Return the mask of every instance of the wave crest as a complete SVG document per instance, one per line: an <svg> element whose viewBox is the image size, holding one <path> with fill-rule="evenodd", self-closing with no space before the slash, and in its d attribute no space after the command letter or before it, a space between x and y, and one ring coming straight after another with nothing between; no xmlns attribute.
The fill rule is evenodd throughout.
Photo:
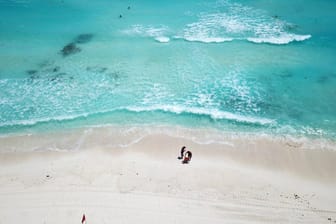
<svg viewBox="0 0 336 224"><path fill-rule="evenodd" d="M167 43L171 40L170 39L169 37L162 36L158 36L160 37L156 37L155 40L158 42L163 43Z"/></svg>
<svg viewBox="0 0 336 224"><path fill-rule="evenodd" d="M127 110L137 112L157 111L161 111L168 112L178 114L186 113L198 115L203 115L208 116L215 120L228 120L245 123L258 124L263 125L267 125L275 123L275 121L270 119L250 116L241 115L223 111L216 109L197 108L193 107L187 108L179 106L172 106L168 105L166 106L162 106L140 107L130 107L126 108Z"/></svg>
<svg viewBox="0 0 336 224"><path fill-rule="evenodd" d="M287 44L295 41L298 42L306 40L311 38L311 35L302 35L286 34L288 35L284 35L277 37L263 37L251 38L247 38L248 41L255 43L263 43L276 44L280 45L283 44Z"/></svg>
<svg viewBox="0 0 336 224"><path fill-rule="evenodd" d="M73 120L92 117L94 116L107 114L124 111L133 112L161 112L159 111L167 112L175 114L191 114L204 116L208 116L212 119L217 120L228 120L243 123L266 125L274 124L276 122L274 120L270 119L251 116L241 115L223 111L216 109L197 108L193 107L187 108L182 106L166 105L156 106L145 107L138 106L117 108L113 110L103 111L91 113L81 114L69 116L60 116L48 118L44 118L28 120L22 120L0 123L0 128L4 128L14 126L32 126L43 123L54 122L72 121Z"/></svg>
<svg viewBox="0 0 336 224"><path fill-rule="evenodd" d="M194 42L211 43L218 43L229 42L234 40L233 38L229 38L215 37L186 37L185 40L187 41Z"/></svg>
<svg viewBox="0 0 336 224"><path fill-rule="evenodd" d="M131 35L135 35L145 37L153 37L156 41L165 43L170 41L169 37L173 37L175 39L182 39L191 42L214 43L218 43L229 42L235 40L242 40L255 43L286 44L293 42L304 41L312 37L308 34L299 34L293 33L298 26L287 22L276 17L269 16L267 12L237 3L232 3L229 1L224 1L215 7L215 12L212 7L206 12L199 12L197 19L193 22L188 23L183 25L181 29L168 28L168 25L142 25L138 24L131 26L131 28L122 32Z"/></svg>

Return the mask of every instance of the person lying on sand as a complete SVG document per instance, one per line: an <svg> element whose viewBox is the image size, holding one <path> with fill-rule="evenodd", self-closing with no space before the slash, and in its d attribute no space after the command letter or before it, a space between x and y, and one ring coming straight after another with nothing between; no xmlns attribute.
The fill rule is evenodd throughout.
<svg viewBox="0 0 336 224"><path fill-rule="evenodd" d="M190 162L192 157L192 155L191 151L187 151L185 154L184 158L182 162L184 164L186 164Z"/></svg>
<svg viewBox="0 0 336 224"><path fill-rule="evenodd" d="M179 159L183 159L185 150L186 147L184 145L181 149L180 153L181 155L177 158Z"/></svg>

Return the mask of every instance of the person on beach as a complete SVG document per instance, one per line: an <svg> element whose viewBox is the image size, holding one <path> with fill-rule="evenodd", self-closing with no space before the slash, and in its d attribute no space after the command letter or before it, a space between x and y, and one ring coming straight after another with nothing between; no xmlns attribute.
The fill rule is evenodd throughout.
<svg viewBox="0 0 336 224"><path fill-rule="evenodd" d="M184 158L182 162L184 164L186 164L190 162L192 157L192 155L191 151L187 151L185 154Z"/></svg>
<svg viewBox="0 0 336 224"><path fill-rule="evenodd" d="M177 158L179 159L183 159L185 150L186 147L184 145L181 149L180 153L181 155Z"/></svg>

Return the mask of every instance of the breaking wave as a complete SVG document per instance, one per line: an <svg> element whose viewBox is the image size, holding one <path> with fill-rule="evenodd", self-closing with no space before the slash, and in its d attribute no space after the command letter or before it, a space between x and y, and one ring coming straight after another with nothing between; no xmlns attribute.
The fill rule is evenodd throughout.
<svg viewBox="0 0 336 224"><path fill-rule="evenodd" d="M312 37L309 34L303 35L292 33L288 31L288 27L296 27L289 23L288 22L273 18L260 11L247 7L239 5L234 6L228 6L227 12L217 13L200 14L198 21L186 25L180 36L187 41L195 41L207 43L231 41L236 40L244 40L256 43L283 44L287 44L294 41L303 41Z"/></svg>
<svg viewBox="0 0 336 224"><path fill-rule="evenodd" d="M160 37L156 37L155 40L161 43L167 43L171 40L170 39L169 37L162 36L158 36Z"/></svg>
<svg viewBox="0 0 336 224"><path fill-rule="evenodd" d="M265 125L275 124L276 122L270 119L250 116L241 115L223 111L216 109L210 109L191 107L192 108L187 107L171 105L164 105L160 106L155 106L143 107L139 106L118 108L108 111L103 111L92 113L88 113L69 116L58 116L49 118L45 118L26 120L20 120L0 123L0 127L3 128L13 126L33 126L41 123L56 122L61 122L74 120L84 118L88 118L92 116L96 116L108 114L112 114L118 112L129 112L133 113L154 112L166 112L178 115L181 114L187 114L203 116L207 116L214 120L227 120L242 123L254 124Z"/></svg>
<svg viewBox="0 0 336 224"><path fill-rule="evenodd" d="M239 4L227 1L223 1L220 6L215 12L199 13L194 22L183 24L183 30L175 29L169 25L146 25L136 24L121 32L125 34L146 37L150 37L159 42L165 43L170 41L171 37L176 40L181 39L189 42L218 43L228 42L236 40L241 41L247 41L260 44L264 43L281 45L282 44L288 44L292 42L297 42L304 41L312 37L310 34L298 34L298 26L290 23L275 16L271 16L266 12Z"/></svg>
<svg viewBox="0 0 336 224"><path fill-rule="evenodd" d="M298 42L306 40L312 37L310 36L312 35L302 35L286 34L288 35L283 35L279 37L265 37L251 38L247 38L248 41L255 43L264 43L277 44L281 45L282 44L287 44L295 41Z"/></svg>
<svg viewBox="0 0 336 224"><path fill-rule="evenodd" d="M246 116L232 113L218 110L219 109L211 109L191 107L185 108L187 107L177 106L173 106L167 105L166 106L162 106L140 107L128 107L127 110L136 112L159 111L169 112L171 113L178 114L182 114L182 113L198 115L208 116L212 118L214 120L227 120L239 122L244 123L258 124L263 125L273 124L276 122L273 120L265 118L261 118L250 116Z"/></svg>

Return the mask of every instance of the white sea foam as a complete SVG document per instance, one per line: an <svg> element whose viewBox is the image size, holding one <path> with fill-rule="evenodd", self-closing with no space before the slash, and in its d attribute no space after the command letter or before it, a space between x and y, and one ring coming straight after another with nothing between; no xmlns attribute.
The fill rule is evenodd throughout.
<svg viewBox="0 0 336 224"><path fill-rule="evenodd" d="M229 42L235 40L246 40L254 43L287 44L296 41L303 41L311 38L311 35L301 35L287 32L288 23L268 16L265 12L237 4L232 5L228 4L226 12L218 13L201 13L197 21L185 25L185 28L181 31L175 31L175 33L165 25L156 26L152 25L145 25L137 24L132 26L128 29L122 31L123 34L145 37L153 37L157 42L166 43L170 41L168 34L173 34L174 39L183 39L190 42L217 43Z"/></svg>
<svg viewBox="0 0 336 224"><path fill-rule="evenodd" d="M186 37L185 39L186 41L195 42L212 43L217 43L228 42L233 41L233 38L229 38L215 37L203 37L199 36L197 37Z"/></svg>
<svg viewBox="0 0 336 224"><path fill-rule="evenodd" d="M277 44L281 45L282 44L287 44L294 41L300 42L308 39L311 38L311 35L303 35L287 34L283 34L283 35L276 37L254 37L247 38L248 41L256 43L264 43Z"/></svg>
<svg viewBox="0 0 336 224"><path fill-rule="evenodd" d="M7 122L0 123L0 127L5 127L19 125L26 126L30 126L42 123L58 121L68 121L91 116L99 114L111 113L113 112L125 110L133 112L163 111L177 114L188 113L200 115L210 116L212 119L219 120L223 119L235 121L239 122L265 125L270 124L274 124L276 121L269 119L265 118L261 118L250 116L241 115L223 111L216 109L211 109L191 107L185 107L177 105L159 105L155 106L145 106L141 107L133 106L135 107L117 108L114 110L106 111L102 111L91 114L81 114L70 116L61 116L48 118L44 118L28 120L23 120Z"/></svg>
<svg viewBox="0 0 336 224"><path fill-rule="evenodd" d="M136 35L150 37L154 37L161 36L169 29L165 26L150 26L152 25L147 26L139 24L138 24L131 26L129 29L123 30L121 32L128 35Z"/></svg>
<svg viewBox="0 0 336 224"><path fill-rule="evenodd" d="M171 40L170 39L169 37L162 36L158 36L160 37L155 37L155 40L161 43L167 43Z"/></svg>
<svg viewBox="0 0 336 224"><path fill-rule="evenodd" d="M137 24L132 26L131 27L131 28L121 31L123 33L130 36L150 37L154 38L157 41L162 43L166 43L170 41L170 38L166 36L169 30L167 26L157 26L147 25L149 26Z"/></svg>
<svg viewBox="0 0 336 224"><path fill-rule="evenodd" d="M207 43L232 41L235 40L245 40L256 43L285 44L295 41L303 41L310 38L312 35L300 35L287 32L286 27L288 27L288 23L277 18L277 19L271 17L265 12L249 7L244 6L240 4L233 4L226 1L223 7L223 12L209 13L200 13L197 21L187 24L182 32L177 35L188 41L195 41Z"/></svg>
<svg viewBox="0 0 336 224"><path fill-rule="evenodd" d="M213 119L219 120L220 119L232 120L234 121L246 123L251 123L265 125L270 124L274 124L275 122L274 120L265 118L261 118L257 117L241 115L223 111L216 109L197 108L193 107L186 107L175 105L157 105L159 106L141 107L130 107L124 108L130 111L138 112L155 111L162 111L174 113L178 114L187 113L210 116Z"/></svg>
<svg viewBox="0 0 336 224"><path fill-rule="evenodd" d="M68 115L70 116L59 116L47 118L41 118L26 120L19 120L15 121L5 122L0 123L0 127L16 126L17 125L26 126L30 126L35 125L39 123L43 123L57 121L67 121L76 119L84 117L88 117L89 115L87 112L86 114L72 115L74 116Z"/></svg>
<svg viewBox="0 0 336 224"><path fill-rule="evenodd" d="M235 34L243 32L249 28L243 23L235 18L225 13L210 13L208 14L201 14L198 21L189 24L188 23L180 36L189 41L197 41L206 43L231 41L235 38Z"/></svg>

